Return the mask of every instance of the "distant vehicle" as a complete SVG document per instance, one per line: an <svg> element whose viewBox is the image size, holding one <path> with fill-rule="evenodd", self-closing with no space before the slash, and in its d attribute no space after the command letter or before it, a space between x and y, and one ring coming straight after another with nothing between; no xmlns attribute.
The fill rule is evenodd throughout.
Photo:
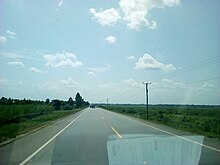
<svg viewBox="0 0 220 165"><path fill-rule="evenodd" d="M96 107L93 103L91 106L90 104L90 108L95 108Z"/></svg>

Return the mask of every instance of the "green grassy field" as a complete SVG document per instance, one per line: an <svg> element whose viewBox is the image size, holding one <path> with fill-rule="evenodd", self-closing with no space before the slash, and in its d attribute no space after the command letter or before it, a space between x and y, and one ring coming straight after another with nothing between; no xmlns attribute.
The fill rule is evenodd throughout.
<svg viewBox="0 0 220 165"><path fill-rule="evenodd" d="M220 139L220 106L213 106L191 105L150 105L149 108L149 120L153 121L154 122L164 124L179 129L203 135L214 138L216 138ZM124 114L129 115L146 120L146 107L142 106L126 105L112 105L108 106L108 110L109 110ZM106 108L106 106L102 106L102 108Z"/></svg>
<svg viewBox="0 0 220 165"><path fill-rule="evenodd" d="M23 134L40 127L50 123L53 121L63 117L77 112L81 110L82 108L75 109L71 110L63 110L55 111L53 106L51 105L39 104L29 104L27 105L0 105L0 143L10 139L14 138L19 135Z"/></svg>

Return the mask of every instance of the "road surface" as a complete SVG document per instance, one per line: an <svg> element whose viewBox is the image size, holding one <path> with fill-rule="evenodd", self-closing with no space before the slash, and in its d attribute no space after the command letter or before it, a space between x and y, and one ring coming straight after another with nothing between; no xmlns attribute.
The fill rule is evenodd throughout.
<svg viewBox="0 0 220 165"><path fill-rule="evenodd" d="M92 109L88 108L84 110L57 122L49 126L13 142L0 148L0 164L51 164L58 165L62 164L81 165L127 165L158 164L162 165L173 164L177 165L182 164L187 165L206 164L215 165L220 164L220 144L219 140L211 139L201 136L181 131L165 126L137 119L123 115L111 112L98 108Z"/></svg>

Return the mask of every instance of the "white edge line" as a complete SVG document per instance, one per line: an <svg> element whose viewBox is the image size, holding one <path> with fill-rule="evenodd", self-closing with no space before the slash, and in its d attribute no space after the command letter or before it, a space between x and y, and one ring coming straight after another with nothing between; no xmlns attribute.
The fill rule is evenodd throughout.
<svg viewBox="0 0 220 165"><path fill-rule="evenodd" d="M24 165L25 164L39 152L45 147L59 135L73 123L87 111L85 111L82 113L77 117L73 120L66 126L60 131L49 140L43 145L33 153L20 163L19 165Z"/></svg>
<svg viewBox="0 0 220 165"><path fill-rule="evenodd" d="M106 111L110 113L112 113L116 115L121 116L121 117L129 120L140 124L146 126L160 131L165 133L179 138L193 143L199 145L210 149L215 151L220 152L220 150L216 148L214 148L210 146L203 144L200 143L189 139L175 134L164 130L158 128L147 124L143 123L139 121L137 121L133 119L129 118L117 113L105 110Z"/></svg>
<svg viewBox="0 0 220 165"><path fill-rule="evenodd" d="M114 128L115 127L111 127L111 128L114 132L119 138L123 138L122 137Z"/></svg>

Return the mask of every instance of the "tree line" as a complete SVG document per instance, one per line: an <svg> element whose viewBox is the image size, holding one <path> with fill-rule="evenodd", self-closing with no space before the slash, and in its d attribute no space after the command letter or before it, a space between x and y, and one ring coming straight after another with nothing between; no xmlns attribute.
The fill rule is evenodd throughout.
<svg viewBox="0 0 220 165"><path fill-rule="evenodd" d="M70 98L66 101L57 99L50 100L48 97L45 101L36 100L26 99L25 98L20 100L18 99L9 98L3 97L0 99L0 105L35 105L52 105L54 108L54 110L68 110L78 108L85 107L89 106L89 102L84 100L80 94L78 92L75 97L75 100L72 99L72 97L68 97Z"/></svg>

